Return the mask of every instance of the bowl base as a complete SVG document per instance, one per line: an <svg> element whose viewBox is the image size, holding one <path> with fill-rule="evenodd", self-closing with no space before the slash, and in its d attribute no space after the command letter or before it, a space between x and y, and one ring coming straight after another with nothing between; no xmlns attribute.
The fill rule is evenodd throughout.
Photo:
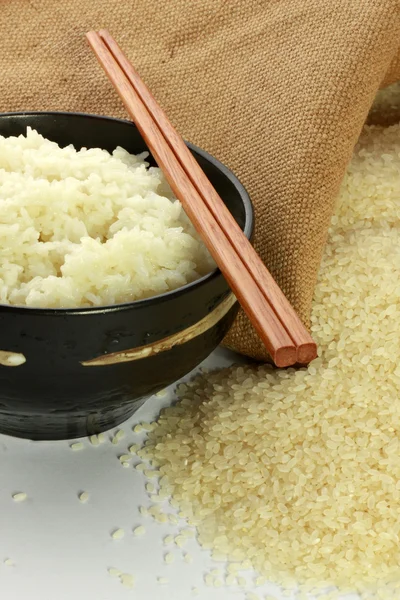
<svg viewBox="0 0 400 600"><path fill-rule="evenodd" d="M126 421L143 405L147 398L142 398L127 406L125 405L121 408L114 408L96 413L82 414L82 416L75 414L61 413L42 415L11 415L0 412L0 434L37 441L69 440L98 434L111 429Z"/></svg>

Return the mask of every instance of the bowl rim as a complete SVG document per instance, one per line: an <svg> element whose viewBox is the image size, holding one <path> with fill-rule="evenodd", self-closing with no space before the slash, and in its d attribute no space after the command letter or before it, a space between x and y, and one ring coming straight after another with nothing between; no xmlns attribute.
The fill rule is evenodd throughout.
<svg viewBox="0 0 400 600"><path fill-rule="evenodd" d="M33 315L39 315L50 314L54 316L59 316L78 314L100 314L136 308L150 307L178 297L193 289L202 287L218 277L222 276L221 271L217 268L202 277L173 290L147 298L117 304L86 307L60 308L33 307L21 305L13 305L0 303L0 310L17 313L29 313ZM254 227L254 209L249 194L237 177L229 168L211 154L192 143L185 140L186 145L194 152L215 166L234 186L239 193L245 212L245 223L243 231L247 238L251 238ZM131 120L90 113L63 111L17 111L0 113L0 120L6 117L35 116L71 116L97 120L115 122L131 126L137 129L136 125Z"/></svg>

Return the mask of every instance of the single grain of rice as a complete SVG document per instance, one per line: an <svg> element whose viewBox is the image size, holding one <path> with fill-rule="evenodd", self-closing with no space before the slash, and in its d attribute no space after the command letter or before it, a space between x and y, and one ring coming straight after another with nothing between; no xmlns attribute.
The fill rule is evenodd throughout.
<svg viewBox="0 0 400 600"><path fill-rule="evenodd" d="M122 528L118 528L113 531L111 535L112 538L118 540L123 538L125 534L124 530Z"/></svg>
<svg viewBox="0 0 400 600"><path fill-rule="evenodd" d="M141 525L139 526L138 526L133 530L133 534L138 537L144 535L146 532L145 526Z"/></svg>
<svg viewBox="0 0 400 600"><path fill-rule="evenodd" d="M121 571L115 568L111 567L109 568L108 569L108 573L109 573L111 577L114 577L119 578L122 573Z"/></svg>
<svg viewBox="0 0 400 600"><path fill-rule="evenodd" d="M22 502L26 500L27 498L27 494L24 492L19 492L14 494L13 493L12 497L15 502Z"/></svg>
<svg viewBox="0 0 400 600"><path fill-rule="evenodd" d="M70 447L72 451L79 451L83 449L84 448L84 444L81 442L71 443Z"/></svg>
<svg viewBox="0 0 400 600"><path fill-rule="evenodd" d="M15 565L14 561L10 558L6 558L4 561L4 563L5 565L11 567L9 566L13 566Z"/></svg>
<svg viewBox="0 0 400 600"><path fill-rule="evenodd" d="M167 553L164 558L164 562L167 564L172 564L175 560L175 556L171 553Z"/></svg>
<svg viewBox="0 0 400 600"><path fill-rule="evenodd" d="M170 545L174 543L174 536L172 535L167 535L164 539L163 541L164 545Z"/></svg>
<svg viewBox="0 0 400 600"><path fill-rule="evenodd" d="M120 576L120 581L123 586L124 587L132 590L135 585L135 577L132 575L128 573L122 573Z"/></svg>

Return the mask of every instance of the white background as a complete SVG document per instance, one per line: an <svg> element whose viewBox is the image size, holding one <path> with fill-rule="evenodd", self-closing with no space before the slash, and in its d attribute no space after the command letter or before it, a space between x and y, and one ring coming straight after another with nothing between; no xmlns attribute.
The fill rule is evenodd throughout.
<svg viewBox="0 0 400 600"><path fill-rule="evenodd" d="M189 600L196 597L200 600L243 600L249 590L259 595L260 600L268 593L278 599L291 597L282 595L276 586L253 587L255 574L244 574L250 586L244 588L207 588L203 582L204 574L214 568L224 569L224 565L212 562L208 552L201 550L195 539L190 539L184 550L164 546L163 539L167 534L178 534L179 526L159 524L149 517L141 517L137 507L150 505L143 475L133 468L123 468L118 458L130 444L140 441L142 436L133 432L132 427L136 422L153 420L161 408L173 401L172 387L166 397L152 397L130 420L118 427L126 432L126 436L117 446L110 443L111 433L107 434L107 441L96 448L84 439L84 450L75 452L70 449L71 441L53 442L33 442L0 435L0 597L9 600L130 600ZM220 348L202 365L208 367L226 366L238 358ZM110 566L135 576L136 584L133 590L124 588L119 581L107 573ZM125 529L125 537L120 540L111 539L111 532L118 527ZM29 498L20 504L13 501L12 494L23 491ZM145 536L135 537L131 531L142 523L146 529ZM165 565L163 558L167 551L173 552L176 561L171 565ZM91 495L86 505L80 502L77 495L85 490ZM187 551L194 557L193 564L185 564L182 554ZM159 585L156 577L168 577L168 585ZM4 565L5 558L13 559L14 566ZM192 594L192 587L200 588L198 597ZM140 462L134 456L131 465Z"/></svg>

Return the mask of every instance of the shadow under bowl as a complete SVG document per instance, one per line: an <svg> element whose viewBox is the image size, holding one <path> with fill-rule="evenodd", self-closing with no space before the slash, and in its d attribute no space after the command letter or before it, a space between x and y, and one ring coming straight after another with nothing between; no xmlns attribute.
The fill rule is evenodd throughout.
<svg viewBox="0 0 400 600"><path fill-rule="evenodd" d="M0 433L37 440L66 439L95 434L115 426L129 418L148 397L176 381L193 369L217 347L230 328L238 310L238 305L219 269L198 280L173 291L147 299L118 305L78 309L45 309L0 305ZM106 117L73 113L0 113L0 135L8 137L26 133L27 126L31 126L44 136L62 146L73 144L76 149L98 147L112 152L119 145L134 154L149 150L136 128L131 122ZM233 173L205 151L189 143L190 149L246 235L250 240L253 228L253 210L248 194Z"/></svg>

